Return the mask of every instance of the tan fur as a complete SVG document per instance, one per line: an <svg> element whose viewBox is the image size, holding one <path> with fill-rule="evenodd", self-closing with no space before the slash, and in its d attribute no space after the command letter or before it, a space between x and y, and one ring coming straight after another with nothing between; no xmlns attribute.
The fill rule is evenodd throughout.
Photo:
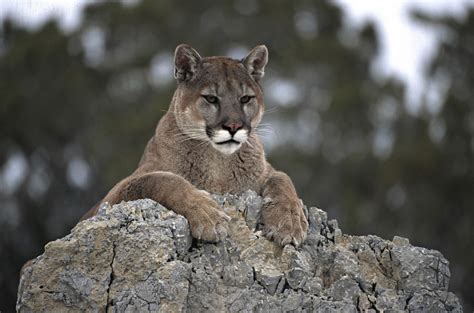
<svg viewBox="0 0 474 313"><path fill-rule="evenodd" d="M226 224L229 219L207 193L231 193L238 194L249 189L273 200L263 210L262 217L266 234L282 246L291 243L298 245L305 239L307 228L307 223L301 204L291 180L286 174L274 170L266 160L262 145L254 130L260 121L264 110L263 94L258 81L263 75L268 56L265 46L256 47L243 62L223 57L202 58L190 46L179 45L175 54L176 77L178 84L169 109L159 122L154 135L148 143L137 169L129 176L112 188L102 201L115 204L125 200L132 200L142 198L151 198L189 219L192 234L195 238L211 241L216 241L226 236ZM216 132L232 124L236 125L241 122L245 123L243 127L249 131L247 140L241 144L239 149L230 154L223 153L217 149L231 144L215 144L206 133L206 127ZM219 99L219 106L207 103L202 93L214 93ZM252 96L248 104L241 104L239 99L248 94ZM97 205L83 217L87 218L97 213Z"/></svg>

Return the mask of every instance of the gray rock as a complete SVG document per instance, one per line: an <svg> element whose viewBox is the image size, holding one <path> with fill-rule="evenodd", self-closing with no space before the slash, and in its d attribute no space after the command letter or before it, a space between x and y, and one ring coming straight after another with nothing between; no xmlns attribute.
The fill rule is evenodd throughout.
<svg viewBox="0 0 474 313"><path fill-rule="evenodd" d="M398 246L405 246L409 245L409 239L398 236L394 236L392 240L393 243Z"/></svg>
<svg viewBox="0 0 474 313"><path fill-rule="evenodd" d="M343 234L335 220L328 221L326 212L316 208L306 208L309 224L308 238L301 247L287 246L283 249L265 238L259 229L260 211L266 200L249 191L240 196L230 195L214 195L215 199L232 219L229 225L229 237L216 244L192 241L186 219L148 199L122 203L114 206L102 205L97 216L79 223L68 236L46 244L44 252L23 272L18 291L17 312L77 312L81 311L138 312L347 312L405 311L463 312L458 300L448 289L450 275L448 262L439 252L410 245L408 239L396 237L390 242L375 236L351 236Z"/></svg>

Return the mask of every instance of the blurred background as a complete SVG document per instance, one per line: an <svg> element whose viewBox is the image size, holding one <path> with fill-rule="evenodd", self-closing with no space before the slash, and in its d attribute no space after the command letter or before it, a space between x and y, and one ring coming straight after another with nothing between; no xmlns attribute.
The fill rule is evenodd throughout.
<svg viewBox="0 0 474 313"><path fill-rule="evenodd" d="M14 311L20 266L26 261L41 254L45 243L68 234L79 218L119 180L133 171L157 122L167 109L174 89L172 55L176 44L189 43L204 56L225 55L242 59L253 46L264 43L269 48L270 58L263 81L267 110L262 136L270 163L291 175L305 204L325 209L331 218L336 218L344 232L355 235L374 234L390 240L395 235L409 238L412 244L440 250L451 263L451 288L461 299L467 312L474 308L474 58L474 1L276 1L272 0L194 1L124 1L120 2L7 0L0 5L0 311Z"/></svg>

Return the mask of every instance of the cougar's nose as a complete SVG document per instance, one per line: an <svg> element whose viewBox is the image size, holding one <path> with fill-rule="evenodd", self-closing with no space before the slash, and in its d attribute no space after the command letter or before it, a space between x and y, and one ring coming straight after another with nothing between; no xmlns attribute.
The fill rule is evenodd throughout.
<svg viewBox="0 0 474 313"><path fill-rule="evenodd" d="M237 123L233 122L231 123L226 123L222 125L222 128L228 131L233 136L237 131L243 127L243 124L241 123Z"/></svg>

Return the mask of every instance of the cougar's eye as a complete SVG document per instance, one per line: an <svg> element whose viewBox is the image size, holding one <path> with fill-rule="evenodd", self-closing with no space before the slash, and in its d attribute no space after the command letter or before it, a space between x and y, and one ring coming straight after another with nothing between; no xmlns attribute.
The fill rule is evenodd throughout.
<svg viewBox="0 0 474 313"><path fill-rule="evenodd" d="M203 95L203 96L208 103L215 104L218 102L218 98L216 96L210 95Z"/></svg>
<svg viewBox="0 0 474 313"><path fill-rule="evenodd" d="M240 102L241 104L245 104L249 102L250 101L252 97L250 96L244 96L240 98Z"/></svg>

